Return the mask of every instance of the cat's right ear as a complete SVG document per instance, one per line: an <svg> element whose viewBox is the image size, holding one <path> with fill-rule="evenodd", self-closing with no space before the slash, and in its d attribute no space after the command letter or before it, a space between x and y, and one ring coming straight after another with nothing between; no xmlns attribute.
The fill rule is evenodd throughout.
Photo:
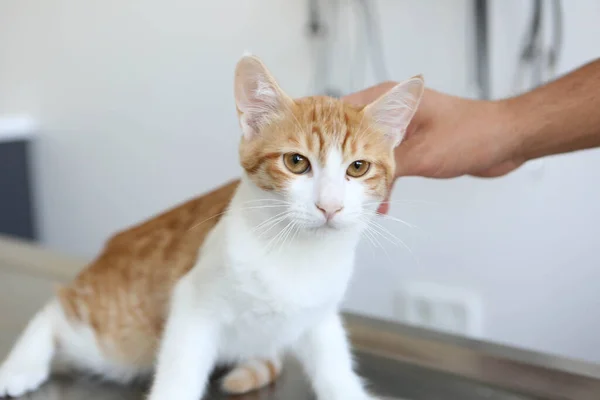
<svg viewBox="0 0 600 400"><path fill-rule="evenodd" d="M257 57L250 55L244 55L238 63L235 71L234 94L241 127L245 138L250 139L259 133L262 127L281 117L290 106L292 101L280 88L273 77L261 61Z"/></svg>
<svg viewBox="0 0 600 400"><path fill-rule="evenodd" d="M398 145L404 137L407 129L419 105L425 89L425 85L423 76L419 75L407 80L399 83L373 102L366 106L363 111L365 115L368 115L381 130L394 147Z"/></svg>

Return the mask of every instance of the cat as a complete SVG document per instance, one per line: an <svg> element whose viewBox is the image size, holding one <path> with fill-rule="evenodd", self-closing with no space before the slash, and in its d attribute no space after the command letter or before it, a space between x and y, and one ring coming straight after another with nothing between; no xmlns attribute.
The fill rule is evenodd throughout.
<svg viewBox="0 0 600 400"><path fill-rule="evenodd" d="M235 365L220 382L225 393L246 393L272 383L281 372L283 355L291 353L300 361L319 400L365 400L374 398L354 370L349 343L338 311L352 274L356 246L367 223L391 187L395 167L394 152L418 106L424 90L424 79L419 75L398 84L372 103L360 108L330 97L310 97L294 100L284 93L262 61L254 55L243 55L235 69L234 94L241 131L239 157L242 168L241 178L111 237L98 257L34 316L0 368L0 396L18 396L34 390L44 383L57 363L96 374L123 383L144 376L153 377L148 399L198 400L204 394L212 368L222 364Z"/></svg>

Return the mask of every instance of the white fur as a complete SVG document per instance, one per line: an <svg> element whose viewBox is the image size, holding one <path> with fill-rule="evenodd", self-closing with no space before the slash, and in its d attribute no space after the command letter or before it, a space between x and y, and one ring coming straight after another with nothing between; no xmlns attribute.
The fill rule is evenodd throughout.
<svg viewBox="0 0 600 400"><path fill-rule="evenodd" d="M279 195L263 192L244 177L226 215L208 237L203 247L201 261L178 284L158 361L156 376L149 399L154 400L170 398L195 400L203 395L207 375L214 363L269 357L292 349L306 368L319 400L365 400L370 398L352 368L350 351L338 314L338 309L351 276L355 249L362 227L360 213L374 214L372 209L364 210L362 205L370 199L363 191L363 185L344 178L346 167L338 150L329 153L325 167L314 163L312 176L297 176L283 198L289 213L270 233L261 236L255 232L256 225L283 212L279 207L247 207L266 199L278 200ZM317 202L338 202L345 208L328 222L316 207ZM276 246L269 245L282 230L290 226L297 226L287 241L282 241Z"/></svg>
<svg viewBox="0 0 600 400"><path fill-rule="evenodd" d="M96 338L94 331L89 325L68 320L60 311L54 315L54 328L57 346L53 369L69 371L73 369L82 370L93 375L115 382L128 383L141 376L151 375L152 369L141 369L136 365L122 364L106 358Z"/></svg>
<svg viewBox="0 0 600 400"><path fill-rule="evenodd" d="M75 324L67 319L57 300L53 299L34 316L13 347L10 353L0 368L0 397L9 396L17 397L36 389L47 380L52 371L68 371L74 369L82 370L109 380L126 383L138 377L151 374L152 370L141 370L136 366L118 364L106 358L99 346L93 331L88 325L80 324Z"/></svg>
<svg viewBox="0 0 600 400"><path fill-rule="evenodd" d="M30 322L6 359L0 368L0 397L8 396L17 397L37 388L46 381L50 373L51 362L54 354L54 340L53 327L54 315L58 310L55 303L51 303L36 314Z"/></svg>

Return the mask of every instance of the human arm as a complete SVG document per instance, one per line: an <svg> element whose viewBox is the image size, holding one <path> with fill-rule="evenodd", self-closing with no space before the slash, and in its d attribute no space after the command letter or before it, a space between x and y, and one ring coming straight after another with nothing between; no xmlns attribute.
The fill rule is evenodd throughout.
<svg viewBox="0 0 600 400"><path fill-rule="evenodd" d="M505 100L507 107L511 109L516 119L515 129L517 134L521 136L521 157L526 160L557 154L600 147L600 59L587 64L556 80L520 96Z"/></svg>
<svg viewBox="0 0 600 400"><path fill-rule="evenodd" d="M426 89L420 105L407 130L405 138L395 151L396 167L396 176L421 176L433 178L450 178L466 175L485 177L495 177L507 174L527 161L541 157L591 148L600 146L600 60L596 60L549 83L521 95L497 101L471 100ZM348 96L342 100L361 106L370 103L394 86L395 82L387 82ZM386 214L388 206L385 201L379 211Z"/></svg>
<svg viewBox="0 0 600 400"><path fill-rule="evenodd" d="M473 100L453 96L427 89L420 106L409 126L406 137L396 150L397 176L410 176L415 175L436 178L449 178L465 175L489 177L504 175L529 160L550 155L586 149L600 146L600 60L596 60L556 80L521 95L496 101ZM387 82L346 97L343 100L359 105L368 104L394 86L395 82Z"/></svg>

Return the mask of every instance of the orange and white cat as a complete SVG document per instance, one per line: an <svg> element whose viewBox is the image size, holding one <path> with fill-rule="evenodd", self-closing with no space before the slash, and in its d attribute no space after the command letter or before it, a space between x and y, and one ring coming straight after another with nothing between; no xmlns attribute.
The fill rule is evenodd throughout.
<svg viewBox="0 0 600 400"><path fill-rule="evenodd" d="M197 400L204 394L210 372L219 364L237 365L221 382L226 392L243 393L269 384L280 374L282 354L289 352L295 355L303 366L319 400L372 400L353 368L350 349L338 311L352 273L355 250L363 230L390 187L395 167L393 149L399 144L422 96L424 85L421 76L400 83L374 102L361 109L331 98L315 97L293 100L284 93L258 58L245 55L236 66L235 97L242 133L239 156L243 170L242 178L110 238L101 254L31 320L0 369L0 395L20 396L45 382L57 361L122 383L142 375L154 373L149 400Z"/></svg>

